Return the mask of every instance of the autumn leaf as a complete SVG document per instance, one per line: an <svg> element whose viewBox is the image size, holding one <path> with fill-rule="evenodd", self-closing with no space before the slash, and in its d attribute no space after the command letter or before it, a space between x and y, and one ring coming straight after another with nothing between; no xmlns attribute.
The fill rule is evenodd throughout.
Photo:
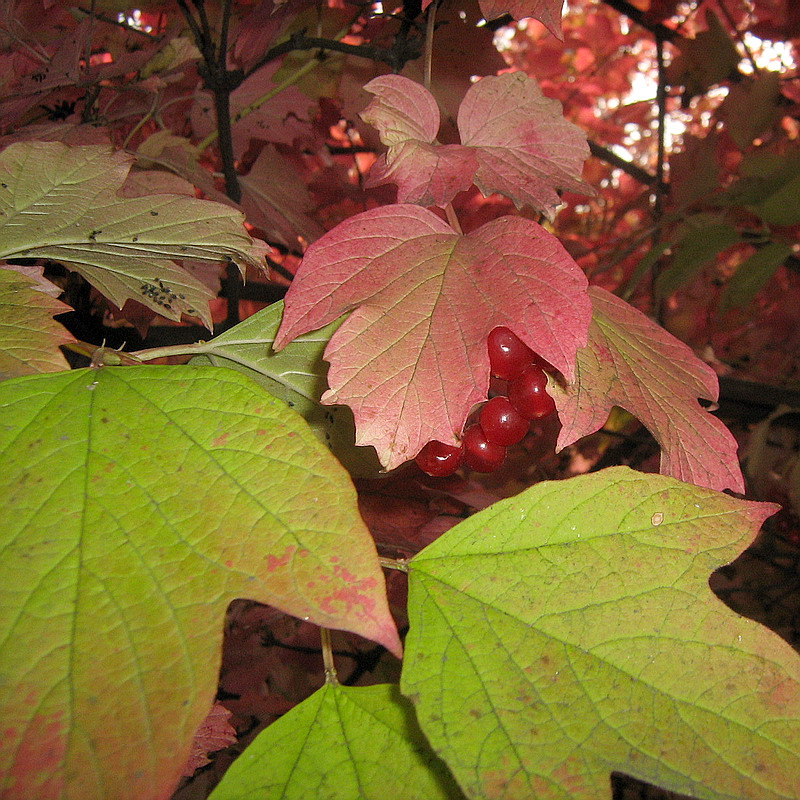
<svg viewBox="0 0 800 800"><path fill-rule="evenodd" d="M584 344L590 313L585 276L555 237L534 222L516 217L501 217L466 235L460 235L433 213L415 205L401 204L369 211L348 219L310 246L286 297L284 317L274 345L279 350L300 334L322 327L348 311L353 311L331 338L324 355L330 366L324 403L350 405L356 419L356 445L372 444L388 470L413 457L429 439L453 442L473 405L486 399L490 369L485 338L496 325L507 325L533 349L569 377L573 376L576 349Z"/></svg>
<svg viewBox="0 0 800 800"><path fill-rule="evenodd" d="M551 388L562 424L557 447L562 448L600 428L615 404L633 414L649 429L662 448L661 472L684 481L719 490L729 488L744 493L744 485L737 457L737 442L721 421L699 406L698 396L715 402L720 392L715 372L695 356L691 349L630 305L599 287L591 287L589 291L594 309L587 347L578 350L576 380L565 389L553 383Z"/></svg>
<svg viewBox="0 0 800 800"><path fill-rule="evenodd" d="M0 501L14 511L0 533L3 595L0 604L0 652L5 738L0 764L3 796L14 800L79 794L87 800L137 800L169 796L186 762L193 734L207 713L216 690L225 610L234 598L251 598L321 625L355 631L399 653L400 645L389 610L374 544L357 511L356 495L349 477L298 415L243 375L214 367L138 367L83 370L15 379L0 384L2 474Z"/></svg>
<svg viewBox="0 0 800 800"><path fill-rule="evenodd" d="M240 266L262 267L261 249L247 233L240 213L218 203L172 194L161 194L126 199L118 194L130 169L133 158L101 146L71 147L55 142L25 142L11 145L0 154L0 258L49 258L78 272L120 308L127 299L135 299L162 315L178 321L183 313L199 316L210 328L211 320L207 304L212 292L171 259L194 258L209 261L235 260ZM47 214L47 226L41 226L42 214Z"/></svg>
<svg viewBox="0 0 800 800"><path fill-rule="evenodd" d="M195 733L189 757L183 771L183 776L190 776L198 769L210 763L208 755L229 746L237 741L236 732L229 723L231 713L221 703L216 702Z"/></svg>
<svg viewBox="0 0 800 800"><path fill-rule="evenodd" d="M327 684L263 731L232 766L209 800L240 800L257 797L267 800L307 800L313 798L333 800L402 798L406 800L458 800L463 797L446 768L432 751L421 732L408 702L393 685L354 687Z"/></svg>
<svg viewBox="0 0 800 800"><path fill-rule="evenodd" d="M557 190L567 190L589 195L593 192L581 179L582 165L590 153L584 132L562 116L560 102L544 96L537 82L518 72L483 78L468 91L459 109L458 124L463 144L475 148L480 165L474 182L485 195L498 192L512 199L518 208L530 206L552 218L561 201Z"/></svg>
<svg viewBox="0 0 800 800"><path fill-rule="evenodd" d="M589 154L585 133L563 117L559 102L544 97L536 81L519 72L484 78L468 89L459 109L457 122L463 144L442 146L435 142L440 122L439 110L435 100L427 89L401 76L382 76L371 81L363 88L377 96L360 116L378 128L382 142L390 148L374 165L368 177L370 186L391 182L398 184L398 201L443 206L474 182L485 195L497 192L511 198L519 208L529 206L551 217L561 202L558 190L592 193L580 178L583 163Z"/></svg>
<svg viewBox="0 0 800 800"><path fill-rule="evenodd" d="M474 151L458 145L443 146L435 143L440 124L440 112L434 96L420 84L398 75L376 77L363 88L376 96L360 116L378 129L383 143L389 146L389 150L372 165L365 186L376 186L391 182L398 185L398 202L443 207L459 192L468 189L472 184L478 164Z"/></svg>
<svg viewBox="0 0 800 800"><path fill-rule="evenodd" d="M304 183L295 169L272 145L267 145L262 150L246 176L238 177L242 192L241 205L247 216L248 221L262 230L270 241L277 241L291 248L298 248L298 235L310 243L323 234L324 229L304 212L313 209L313 203Z"/></svg>
<svg viewBox="0 0 800 800"><path fill-rule="evenodd" d="M37 288L37 280L12 269L0 269L0 380L40 372L51 372L69 369L69 365L58 347L74 340L64 327L54 320L52 315L68 312L71 308Z"/></svg>
<svg viewBox="0 0 800 800"><path fill-rule="evenodd" d="M737 615L714 596L708 585L710 572L736 557L776 506L747 502L671 479L619 467L565 481L542 482L469 518L443 535L410 562L409 628L401 689L414 703L421 728L470 798L595 800L609 796L609 773L617 771L682 794L719 800L796 800L800 764L800 663L794 650L773 632Z"/></svg>

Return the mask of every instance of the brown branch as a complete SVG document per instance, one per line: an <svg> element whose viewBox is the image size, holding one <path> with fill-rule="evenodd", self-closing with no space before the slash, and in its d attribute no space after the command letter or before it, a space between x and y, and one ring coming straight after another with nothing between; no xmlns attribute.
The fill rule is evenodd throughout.
<svg viewBox="0 0 800 800"><path fill-rule="evenodd" d="M618 168L645 185L653 187L657 185L658 181L657 177L646 170L623 158L604 146L590 139L588 142L590 149L592 155L609 164L614 167Z"/></svg>
<svg viewBox="0 0 800 800"><path fill-rule="evenodd" d="M406 39L401 46L394 45L390 48L369 44L355 45L321 37L308 37L301 31L292 35L285 41L269 49L245 74L245 78L251 75L263 66L280 57L294 51L318 49L322 51L336 51L388 64L396 73L401 70L407 61L416 59L421 55L423 40L417 37Z"/></svg>
<svg viewBox="0 0 800 800"><path fill-rule="evenodd" d="M678 32L660 23L653 23L646 19L646 14L631 3L626 0L603 0L604 3L632 20L649 31L655 36L659 37L664 41L674 41L683 37Z"/></svg>

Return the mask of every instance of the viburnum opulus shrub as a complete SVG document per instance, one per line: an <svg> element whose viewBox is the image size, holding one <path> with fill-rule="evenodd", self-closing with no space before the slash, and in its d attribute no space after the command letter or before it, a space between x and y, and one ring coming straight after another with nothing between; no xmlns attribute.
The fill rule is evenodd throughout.
<svg viewBox="0 0 800 800"><path fill-rule="evenodd" d="M562 191L593 192L580 178L587 142L531 77L516 71L469 80L483 56L460 66L460 81L382 73L365 82L352 59L364 55L412 74L417 56L436 64L437 43L463 34L466 49L481 31L435 25L436 4L394 15L292 4L159 4L130 17L51 4L41 42L22 25L42 15L35 3L18 3L9 13L0 180L0 329L2 481L2 782L7 798L165 798L178 786L199 725L215 700L225 610L236 597L259 601L321 628L325 684L258 735L213 791L212 797L593 798L609 796L611 772L622 772L672 790L710 798L797 798L800 671L795 653L777 636L727 609L707 587L710 573L736 556L775 507L725 495L744 490L733 437L697 400L717 400L717 377L692 351L631 305L589 282L560 241L533 217L555 215ZM381 554L361 517L352 477L416 462L432 477L494 470L535 421L558 414L560 449L601 428L615 405L640 418L662 447L661 476L619 467L565 480L540 482L465 519L407 560ZM48 276L77 274L111 305L210 324L219 262L263 271L292 276L286 298L208 340L126 352L76 341L52 320L65 308ZM335 177L332 142L362 86L369 95L360 135L383 145L364 183L396 188L397 203L379 192L356 212L338 175L339 220L322 232L302 170L303 159L322 151ZM337 676L331 629L364 636L403 660L399 684L343 686ZM473 188L509 199L518 209L462 231L457 206ZM560 2L499 4L484 0L483 15L535 16L558 34ZM408 575L407 636L398 635L381 568ZM89 353L91 367L69 370L57 348ZM189 363L155 367L147 361L181 354ZM303 256L293 277L292 252ZM198 747L215 748L207 732Z"/></svg>

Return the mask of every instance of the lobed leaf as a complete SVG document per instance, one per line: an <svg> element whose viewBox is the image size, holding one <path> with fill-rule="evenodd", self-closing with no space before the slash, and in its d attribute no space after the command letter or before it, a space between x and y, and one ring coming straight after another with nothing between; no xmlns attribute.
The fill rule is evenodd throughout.
<svg viewBox="0 0 800 800"><path fill-rule="evenodd" d="M800 770L800 664L792 648L772 632L735 614L715 597L707 584L710 572L735 556L776 506L747 502L671 479L619 467L565 481L541 483L460 523L410 561L409 631L401 688L415 705L422 729L470 798L593 800L610 795L610 772L619 771L672 791L715 800L793 800Z"/></svg>
<svg viewBox="0 0 800 800"><path fill-rule="evenodd" d="M377 186L391 181L398 186L397 202L444 207L461 191L468 189L472 185L478 162L475 154L471 149L458 145L441 145L435 142L440 123L439 108L433 95L417 82L398 75L376 77L363 88L375 96L360 116L378 129L381 140L390 149L372 165L365 186Z"/></svg>
<svg viewBox="0 0 800 800"><path fill-rule="evenodd" d="M512 199L519 208L529 206L552 217L561 201L558 191L566 189L586 193L591 190L581 181L582 166L589 153L585 133L563 117L558 101L545 98L535 80L520 72L484 78L468 89L458 110L458 124L462 145L441 145L435 142L440 122L439 109L432 94L419 84L401 76L383 76L370 81L364 88L376 96L361 116L379 129L381 140L390 149L372 166L367 183L373 186L389 182L398 184L398 201L445 207L459 191L467 190L474 182L486 196L496 191Z"/></svg>
<svg viewBox="0 0 800 800"><path fill-rule="evenodd" d="M436 215L417 206L401 204L372 210L349 218L310 246L287 295L284 317L274 345L279 350L299 335L324 326L350 310L351 314L333 335L325 351L330 389L321 400L351 406L356 422L356 444L372 444L387 470L414 456L428 440L454 441L473 405L487 398L489 366L486 338L494 327L504 324L568 377L573 375L576 349L584 344L589 317L585 276L555 237L531 220L502 216L465 236L457 233Z"/></svg>
<svg viewBox="0 0 800 800"><path fill-rule="evenodd" d="M2 506L15 510L1 531L0 628L5 745L0 759L1 793L11 800L64 797L159 800L173 789L185 763L194 732L206 714L216 691L225 608L235 597L251 598L321 625L355 631L398 652L400 648L372 539L357 511L356 496L349 478L296 414L241 374L212 367L101 368L11 380L0 385L0 448L5 466L0 482Z"/></svg>
<svg viewBox="0 0 800 800"><path fill-rule="evenodd" d="M561 201L558 191L565 190L591 195L592 191L581 179L582 166L590 154L585 133L562 116L560 102L544 96L537 82L523 73L517 72L483 78L472 86L464 97L458 113L458 125L463 145L475 148L479 164L474 182L485 195L498 192L512 199L518 208L529 206L552 218Z"/></svg>
<svg viewBox="0 0 800 800"><path fill-rule="evenodd" d="M697 358L691 349L633 307L598 286L588 289L594 307L587 346L577 352L576 381L567 387L550 386L562 424L557 445L559 449L601 428L615 404L633 414L649 429L661 447L661 472L684 481L719 490L727 488L744 493L744 484L737 456L737 443L724 424L698 405L697 396L716 402L719 392L718 379L713 370Z"/></svg>
<svg viewBox="0 0 800 800"><path fill-rule="evenodd" d="M22 142L10 145L0 156L0 257L49 258L79 272L101 292L120 307L129 299L135 299L164 316L178 321L183 313L198 316L210 327L209 290L171 259L194 258L209 261L233 260L242 265L261 266L260 249L244 229L242 213L217 203L168 193L127 199L118 194L130 169L131 157L101 146L69 146L56 142ZM47 216L47 228L41 226L42 214Z"/></svg>
<svg viewBox="0 0 800 800"><path fill-rule="evenodd" d="M432 751L415 720L411 706L394 685L355 687L328 684L263 731L234 763L211 795L211 800L241 800L258 797L264 800L305 800L312 797L316 800L383 800L388 797L409 800L457 800L463 797L446 768Z"/></svg>

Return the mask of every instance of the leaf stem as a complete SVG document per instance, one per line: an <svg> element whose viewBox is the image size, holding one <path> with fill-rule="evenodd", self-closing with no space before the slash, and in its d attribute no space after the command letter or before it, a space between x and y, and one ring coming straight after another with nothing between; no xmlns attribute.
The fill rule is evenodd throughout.
<svg viewBox="0 0 800 800"><path fill-rule="evenodd" d="M379 556L379 562L381 566L388 569L392 569L407 573L408 571L408 560L404 558L396 559Z"/></svg>
<svg viewBox="0 0 800 800"><path fill-rule="evenodd" d="M197 355L208 354L214 350L210 342L202 342L195 343L171 345L146 349L132 353L131 355L140 361L145 362L164 357L186 355Z"/></svg>
<svg viewBox="0 0 800 800"><path fill-rule="evenodd" d="M454 209L452 203L448 203L444 208L448 223L457 233L462 234L463 232Z"/></svg>
<svg viewBox="0 0 800 800"><path fill-rule="evenodd" d="M430 5L427 12L427 19L425 41L423 68L423 85L426 89L430 90L431 83L433 42L435 27L436 12L438 4L438 0L434 0Z"/></svg>
<svg viewBox="0 0 800 800"><path fill-rule="evenodd" d="M320 630L322 645L322 653L325 672L325 682L329 685L339 685L339 682L335 666L330 630L322 626Z"/></svg>

